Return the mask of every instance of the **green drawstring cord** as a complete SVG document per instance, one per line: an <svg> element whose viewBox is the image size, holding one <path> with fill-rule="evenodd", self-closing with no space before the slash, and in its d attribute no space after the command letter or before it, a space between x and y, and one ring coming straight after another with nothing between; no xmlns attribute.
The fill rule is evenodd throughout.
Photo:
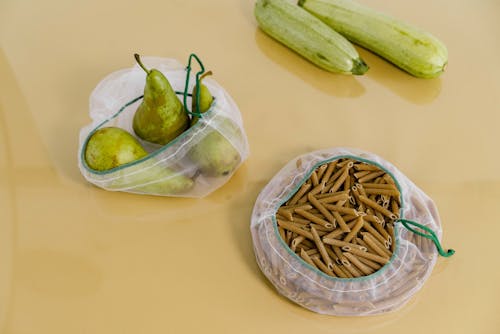
<svg viewBox="0 0 500 334"><path fill-rule="evenodd" d="M200 100L200 89L196 89L196 96L191 98L196 98L196 111L190 111L187 106L187 96L189 95L187 92L188 88L191 69L191 63L193 58L195 58L199 65L201 70L196 73L196 86L200 87L199 86L199 80L200 76L204 73L205 69L201 60L194 53L189 56L188 64L186 68L186 77L185 86L183 94L183 100L185 111L189 114L193 116L202 117L202 112L201 114L199 110Z"/></svg>
<svg viewBox="0 0 500 334"><path fill-rule="evenodd" d="M395 222L401 222L403 226L412 232L422 237L429 239L433 241L440 255L444 257L449 257L455 254L455 250L451 249L445 251L442 247L437 236L434 231L429 228L425 226L409 220L403 219L396 219ZM410 226L411 225L417 227L429 233L428 234L418 231Z"/></svg>

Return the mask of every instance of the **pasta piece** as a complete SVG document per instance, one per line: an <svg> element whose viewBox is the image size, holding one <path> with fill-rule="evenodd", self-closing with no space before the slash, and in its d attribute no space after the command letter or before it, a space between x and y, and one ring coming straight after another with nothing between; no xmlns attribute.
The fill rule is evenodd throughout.
<svg viewBox="0 0 500 334"><path fill-rule="evenodd" d="M307 252L302 249L300 254L301 258L305 260L306 262L312 266L317 269L317 267L316 265L311 258Z"/></svg>
<svg viewBox="0 0 500 334"><path fill-rule="evenodd" d="M332 214L312 195L310 194L308 194L308 198L311 204L321 212L325 217L328 221L332 223L333 227L335 227L336 223L336 221Z"/></svg>
<svg viewBox="0 0 500 334"><path fill-rule="evenodd" d="M364 233L363 236L363 240L369 247L375 251L375 253L382 257L386 257L389 258L390 256L390 254L388 254L380 247L375 243L373 239L368 236L371 236L367 233Z"/></svg>
<svg viewBox="0 0 500 334"><path fill-rule="evenodd" d="M320 254L324 262L331 271L333 268L333 263L325 248L325 247L318 234L318 233L314 227L311 227L311 232L313 236L313 239Z"/></svg>
<svg viewBox="0 0 500 334"><path fill-rule="evenodd" d="M385 257L380 256L369 252L365 252L360 250L356 248L352 248L348 251L351 253L358 256L363 257L381 264L385 264L389 262L389 259Z"/></svg>
<svg viewBox="0 0 500 334"><path fill-rule="evenodd" d="M296 226L291 223L284 221L278 219L277 221L279 226L289 231L292 231L307 238L311 240L313 240L313 236L312 236L311 232L306 231Z"/></svg>
<svg viewBox="0 0 500 334"><path fill-rule="evenodd" d="M289 206L296 204L300 198L305 195L312 185L309 183L304 183L299 189L297 192L287 204Z"/></svg>
<svg viewBox="0 0 500 334"><path fill-rule="evenodd" d="M347 252L343 252L344 256L365 275L369 275L373 273L374 271L374 269L364 264L360 261L359 261L357 256L353 255L354 254Z"/></svg>
<svg viewBox="0 0 500 334"><path fill-rule="evenodd" d="M372 200L364 196L360 195L360 197L359 197L362 202L371 207L375 210L388 217L393 220L397 219L397 216L390 211L385 208L384 208Z"/></svg>
<svg viewBox="0 0 500 334"><path fill-rule="evenodd" d="M295 209L294 212L309 220L311 220L310 221L323 226L327 228L332 228L334 227L333 224L320 218L315 215L308 212L304 210L299 209Z"/></svg>
<svg viewBox="0 0 500 334"><path fill-rule="evenodd" d="M379 176L383 175L386 173L383 171L374 171L358 179L359 184L360 183L363 183L376 178Z"/></svg>
<svg viewBox="0 0 500 334"><path fill-rule="evenodd" d="M360 231L364 224L364 221L362 217L359 217L355 224L349 233L344 237L343 241L346 242L350 242L357 234Z"/></svg>

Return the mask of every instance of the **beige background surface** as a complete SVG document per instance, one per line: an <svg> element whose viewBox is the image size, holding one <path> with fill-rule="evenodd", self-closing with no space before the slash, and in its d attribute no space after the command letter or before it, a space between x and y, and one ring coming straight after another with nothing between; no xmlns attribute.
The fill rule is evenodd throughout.
<svg viewBox="0 0 500 334"><path fill-rule="evenodd" d="M260 32L252 15L253 1L218 0L108 1L4 0L0 1L0 330L1 334L118 333L409 333L438 332L450 333L500 333L500 271L498 249L500 226L496 211L500 198L499 154L500 94L499 1L391 1L385 0L361 1L435 33L447 46L450 54L447 72L438 79L419 81L363 49L357 49L372 68L363 78L337 75L322 71ZM307 311L278 295L260 272L254 259L249 228L251 209L260 190L285 163L301 153L332 146L352 146L373 152L392 162L436 201L443 221L443 246L457 249L455 257L439 260L430 279L408 305L393 314L363 318L327 317ZM195 51L239 104L251 147L251 156L227 185L204 199L159 198L103 191L86 183L77 168L78 130L88 123L88 94L106 74L133 65L133 52L184 60Z"/></svg>

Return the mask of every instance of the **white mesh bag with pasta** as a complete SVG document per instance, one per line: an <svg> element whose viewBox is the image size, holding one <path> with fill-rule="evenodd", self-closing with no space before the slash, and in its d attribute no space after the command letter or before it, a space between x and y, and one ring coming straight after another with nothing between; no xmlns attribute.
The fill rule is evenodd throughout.
<svg viewBox="0 0 500 334"><path fill-rule="evenodd" d="M90 97L90 116L93 122L80 130L80 148L78 156L79 165L82 175L91 183L106 190L165 196L190 197L204 197L226 183L249 154L248 144L239 109L229 94L212 78L204 79L203 84L207 87L214 99L210 109L201 116L199 121L166 145L162 146L144 141L135 135L132 125L134 114L142 100L146 74L137 64L131 68L117 71L104 78L96 87ZM149 153L145 158L106 171L97 171L89 168L83 156L86 144L92 132L104 127L119 127L134 135ZM163 73L182 101L182 93L185 89L187 70L178 60L153 57L143 57L143 63L150 68L155 68ZM208 153L196 151L205 140L210 140L223 144L213 149L210 157L202 155ZM192 92L197 77L191 73L187 92ZM215 168L226 163L230 168L221 172ZM189 95L186 103L191 110L191 99Z"/></svg>
<svg viewBox="0 0 500 334"><path fill-rule="evenodd" d="M434 202L393 165L374 154L351 148L332 148L306 154L288 163L264 188L258 197L253 210L251 225L254 250L258 264L264 274L281 294L303 307L322 314L345 316L375 315L395 310L403 306L423 285L431 273L438 255L451 256L455 251L444 252L439 243L442 233L438 212Z"/></svg>

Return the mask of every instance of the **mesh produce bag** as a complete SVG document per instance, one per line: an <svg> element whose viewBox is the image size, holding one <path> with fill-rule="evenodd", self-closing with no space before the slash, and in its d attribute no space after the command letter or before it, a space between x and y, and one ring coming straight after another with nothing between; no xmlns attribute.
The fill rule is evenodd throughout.
<svg viewBox="0 0 500 334"><path fill-rule="evenodd" d="M255 204L251 220L251 228L254 250L258 264L264 274L281 294L298 304L310 310L323 314L346 316L374 315L392 311L402 307L423 285L431 273L438 255L449 256L453 254L454 250L444 251L439 243L442 233L437 209L433 201L394 166L378 156L357 149L343 148L333 148L305 154L290 162L274 176L261 192ZM332 162L351 160L367 166L375 166L394 181L393 186L399 190L397 200L400 205L395 213L387 212L387 223L392 227L393 239L391 245L393 251L384 264L377 270L371 269L366 275L356 276L351 275L348 270L342 269L342 262L331 266L337 270L327 274L316 266L323 263L316 249L311 249L310 254L316 253L316 261L306 261L309 257L306 246L299 252L298 248L292 250L285 240L289 232L301 241L309 239L309 244L315 244L312 225L317 226L319 232L322 226L311 223L294 234L281 228L293 224L283 217L292 214L281 209L295 207L286 205L297 203L295 212L300 212L306 217L310 217L299 210L297 206L304 205L296 198L325 198L330 194L304 195L303 191L305 182L318 177L315 171L324 170ZM350 249L361 246L362 240L358 238L357 245L340 240L332 240L332 244L349 245ZM346 211L345 220L351 211L358 209L365 202L360 202L342 210ZM323 241L327 242L327 237L336 233L334 228L332 232L323 232ZM355 216L350 231L363 219ZM308 221L302 217L293 223L298 226ZM317 221L326 225L328 212ZM318 184L317 178L315 188L325 186L325 182ZM344 239L354 240L347 232ZM336 196L348 196L339 191ZM373 208L379 208L374 204L366 200ZM334 209L335 205L321 204ZM335 257L335 252L325 252L330 254ZM364 256L356 258L367 260ZM356 269L353 261L349 263ZM335 183L331 187L339 187ZM340 168L339 175L343 174Z"/></svg>
<svg viewBox="0 0 500 334"><path fill-rule="evenodd" d="M78 159L81 172L88 182L107 190L156 195L186 197L203 197L225 184L249 154L248 144L238 107L226 91L215 80L208 78L203 81L214 99L210 109L201 115L198 122L167 144L162 146L144 141L135 135L132 124L134 115L142 100L146 73L136 64L131 68L117 71L109 75L100 82L90 96L90 116L93 122L81 129ZM104 127L120 127L136 137L149 154L145 158L104 171L95 171L87 165L84 154L87 141L94 131ZM195 55L191 55L187 68L176 60L152 57L143 57L143 63L150 68L155 68L164 74L187 110L191 110L191 93L200 75L204 70L203 65ZM191 73L191 61L193 57L198 60L202 70L195 75ZM211 143L207 149L207 140Z"/></svg>

